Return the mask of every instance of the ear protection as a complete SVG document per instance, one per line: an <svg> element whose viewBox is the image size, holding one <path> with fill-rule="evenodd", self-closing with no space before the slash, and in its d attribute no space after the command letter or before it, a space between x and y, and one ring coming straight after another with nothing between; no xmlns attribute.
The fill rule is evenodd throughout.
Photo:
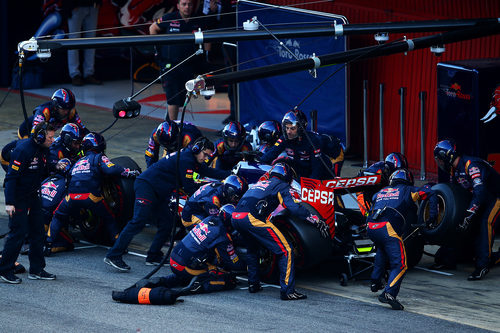
<svg viewBox="0 0 500 333"><path fill-rule="evenodd" d="M210 148L211 144L213 146L211 142L205 137L200 137L193 143L192 150L193 154L197 154L204 150L208 148Z"/></svg>
<svg viewBox="0 0 500 333"><path fill-rule="evenodd" d="M40 145L44 143L46 139L46 133L48 124L45 122L43 122L38 129L37 128L34 134L34 139L36 143Z"/></svg>

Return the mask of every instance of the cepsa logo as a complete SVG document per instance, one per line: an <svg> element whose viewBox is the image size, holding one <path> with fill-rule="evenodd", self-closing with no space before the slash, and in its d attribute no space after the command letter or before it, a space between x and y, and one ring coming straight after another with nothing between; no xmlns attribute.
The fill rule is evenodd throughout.
<svg viewBox="0 0 500 333"><path fill-rule="evenodd" d="M334 191L329 189L327 190L323 190L306 188L302 188L301 191L301 197L302 201L312 203L318 203L325 204L329 205L329 204L333 205L334 203Z"/></svg>
<svg viewBox="0 0 500 333"><path fill-rule="evenodd" d="M380 183L381 175L372 175L370 176L365 176L350 178L339 178L331 180L323 181L323 184L327 187L335 189L340 189L361 186L370 185L374 185Z"/></svg>

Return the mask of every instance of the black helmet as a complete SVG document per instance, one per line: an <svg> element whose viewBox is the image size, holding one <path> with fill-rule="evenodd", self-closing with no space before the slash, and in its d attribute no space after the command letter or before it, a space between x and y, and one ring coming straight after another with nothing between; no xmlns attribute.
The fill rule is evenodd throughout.
<svg viewBox="0 0 500 333"><path fill-rule="evenodd" d="M63 126L60 133L61 141L63 144L69 151L73 151L78 150L78 147L75 148L73 144L75 142L80 142L80 133L79 128L76 124L72 123L68 123Z"/></svg>
<svg viewBox="0 0 500 333"><path fill-rule="evenodd" d="M246 181L236 175L229 175L223 182L223 196L226 202L234 204L237 204L240 199L247 190L248 189L248 185Z"/></svg>
<svg viewBox="0 0 500 333"><path fill-rule="evenodd" d="M275 120L271 120L269 121L265 121L259 125L258 130L258 136L261 144L264 143L269 145L273 145L279 138L282 134L281 126L279 122Z"/></svg>
<svg viewBox="0 0 500 333"><path fill-rule="evenodd" d="M170 150L175 148L176 141L179 134L179 129L177 124L172 121L168 120L158 125L156 130L155 135L160 145Z"/></svg>
<svg viewBox="0 0 500 333"><path fill-rule="evenodd" d="M276 177L288 183L291 183L292 179L297 177L296 176L295 172L288 164L284 163L277 163L273 165L273 166L269 171L269 178L274 177Z"/></svg>
<svg viewBox="0 0 500 333"><path fill-rule="evenodd" d="M395 152L388 154L384 160L387 165L388 166L391 173L398 169L403 169L401 168L407 169L408 165L406 157L402 154L398 152Z"/></svg>
<svg viewBox="0 0 500 333"><path fill-rule="evenodd" d="M439 168L447 172L451 170L453 163L458 156L455 142L452 140L442 140L435 145L434 152L434 157Z"/></svg>
<svg viewBox="0 0 500 333"><path fill-rule="evenodd" d="M414 183L413 174L412 176L411 172L406 169L399 169L395 171L394 171L389 178L389 184L390 186L394 186L400 184L413 185Z"/></svg>
<svg viewBox="0 0 500 333"><path fill-rule="evenodd" d="M340 153L340 148L341 150L342 146L340 139L336 137L326 134L322 134L321 137L321 151L328 156L333 158L337 157Z"/></svg>
<svg viewBox="0 0 500 333"><path fill-rule="evenodd" d="M224 142L224 148L229 151L237 151L243 144L246 137L246 131L240 122L236 121L231 121L227 124L226 124L222 131L222 134ZM238 140L238 146L234 148L231 148L228 143L228 139Z"/></svg>
<svg viewBox="0 0 500 333"><path fill-rule="evenodd" d="M299 135L301 135L304 130L306 129L307 125L307 118L305 114L301 111L297 109L298 110L292 110L286 113L283 118L282 121L282 130L286 139L288 139L286 132L286 125L288 124L293 126L297 126Z"/></svg>
<svg viewBox="0 0 500 333"><path fill-rule="evenodd" d="M232 228L232 215L235 210L235 206L232 204L228 204L224 205L220 208L218 216L223 223L227 230L229 232Z"/></svg>
<svg viewBox="0 0 500 333"><path fill-rule="evenodd" d="M70 110L74 108L76 103L75 97L71 90L65 88L61 88L61 89L56 90L53 94L51 98L54 104L57 108Z"/></svg>
<svg viewBox="0 0 500 333"><path fill-rule="evenodd" d="M84 137L82 141L82 148L85 152L89 151L93 151L98 153L102 153L105 151L106 147L106 143L104 137L100 134L96 132L91 132Z"/></svg>

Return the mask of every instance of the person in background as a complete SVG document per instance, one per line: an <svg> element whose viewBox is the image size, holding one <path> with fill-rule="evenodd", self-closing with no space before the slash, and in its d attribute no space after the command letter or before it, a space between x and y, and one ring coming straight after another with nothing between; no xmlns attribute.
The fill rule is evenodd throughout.
<svg viewBox="0 0 500 333"><path fill-rule="evenodd" d="M96 36L96 32L98 20L99 10L103 0L63 0L63 12L67 13L68 19L68 38L79 38L83 36L85 38L91 38ZM80 50L75 49L73 50L68 50L68 70L73 86L81 86L85 84L101 85L103 82L95 78L95 49L83 49L83 55L82 72L80 69ZM83 70L83 79L82 77Z"/></svg>

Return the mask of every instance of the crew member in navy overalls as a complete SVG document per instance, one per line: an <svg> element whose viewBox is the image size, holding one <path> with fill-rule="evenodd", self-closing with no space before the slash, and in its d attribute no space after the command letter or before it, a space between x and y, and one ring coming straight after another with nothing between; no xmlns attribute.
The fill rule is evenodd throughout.
<svg viewBox="0 0 500 333"><path fill-rule="evenodd" d="M329 229L327 224L316 215L311 214L307 209L295 202L290 192L290 186L293 171L289 165L282 163L277 163L269 170L269 179L260 181L250 187L240 200L233 215L233 225L240 233L248 249L247 256L249 292L254 293L262 290L258 273L259 255L259 243L278 256L278 263L280 272L281 300L292 300L305 299L306 295L299 293L295 290L295 273L293 253L292 247L281 232L270 220L270 214L280 205L289 210L292 215L311 223L319 229L323 237L329 237Z"/></svg>
<svg viewBox="0 0 500 333"><path fill-rule="evenodd" d="M282 130L281 125L278 121L274 120L268 120L270 121L265 121L258 126L257 132L260 144L257 148L257 152L261 154L265 154L271 147L273 147L276 142L282 135Z"/></svg>
<svg viewBox="0 0 500 333"><path fill-rule="evenodd" d="M498 252L492 253L495 231L495 224L499 220L500 212L500 174L487 162L479 158L475 157L457 154L455 143L451 140L444 140L437 143L434 150L434 156L439 168L450 174L451 181L459 184L464 188L472 193L472 199L468 208L463 222L459 225L459 229L464 232L468 230L472 225L478 225L479 230L475 238L475 270L469 275L468 280L480 280L489 272L489 266L500 262L500 257Z"/></svg>
<svg viewBox="0 0 500 333"><path fill-rule="evenodd" d="M134 186L135 195L134 216L127 224L112 248L107 253L104 259L105 263L120 271L127 271L131 268L123 261L122 257L134 236L140 232L148 221L161 214L162 218L159 222L158 230L148 252L148 257L163 256L161 249L168 238L168 234L173 226L173 218L168 208L168 204L170 197L176 188L176 178L180 183L180 190L191 196L198 188L193 178L194 173L217 179L223 179L229 175L229 171L216 170L207 166L205 162L212 153L214 148L213 144L204 136L195 141L192 147L180 151L179 167L177 172L177 153L161 159L150 167L136 179Z"/></svg>
<svg viewBox="0 0 500 333"><path fill-rule="evenodd" d="M373 196L373 207L367 219L367 234L375 244L377 250L371 280L371 289L373 293L383 288L382 280L388 263L390 268L388 280L383 293L378 296L379 302L388 303L395 310L403 310L403 305L396 299L404 276L407 269L405 246L402 238L405 226L411 215L417 216L417 201L429 198L430 215L429 221L435 220L437 216L437 199L432 190L427 187L413 187L413 176L407 169L400 169L391 174L389 181L389 186L384 188Z"/></svg>
<svg viewBox="0 0 500 333"><path fill-rule="evenodd" d="M147 166L148 167L159 160L159 158L164 157L169 154L176 151L179 132L180 130L180 121L165 121L158 126L152 133L149 140L147 149L145 152L145 158ZM181 148L185 148L192 144L196 139L202 136L202 134L196 126L189 122L184 122L180 133L181 139L180 137ZM164 147L163 152L161 152L161 147Z"/></svg>
<svg viewBox="0 0 500 333"><path fill-rule="evenodd" d="M51 249L56 238L62 228L68 225L70 215L80 215L81 209L88 209L96 216L103 219L109 234L109 238L112 242L118 237L119 231L113 212L104 199L102 192L102 183L104 179L104 175L109 176L120 176L133 178L140 174L140 170L132 170L113 164L105 154L106 144L104 137L97 133L89 133L82 139L82 146L85 156L78 160L71 170L71 179L68 186L68 193L60 203L56 209L47 234L46 255L53 253Z"/></svg>
<svg viewBox="0 0 500 333"><path fill-rule="evenodd" d="M226 204L231 204L236 205L248 188L248 185L245 180L235 175L230 175L222 182L215 182L208 184L202 186L191 196L187 200L182 211L182 223L187 230L191 230L193 226L209 216L218 214L220 207Z"/></svg>
<svg viewBox="0 0 500 333"><path fill-rule="evenodd" d="M69 175L72 165L71 161L66 158L62 158L56 165L56 171L42 182L41 187L41 199L43 215L44 217L45 231L48 232L50 223L53 217L53 213L59 204L67 194L67 187L69 179ZM74 247L74 239L69 233L66 227L63 227L53 242L51 250L52 253L72 250Z"/></svg>
<svg viewBox="0 0 500 333"><path fill-rule="evenodd" d="M246 139L246 131L242 124L236 121L231 121L225 125L222 131L222 138L216 141L215 146L215 150L211 158L211 166L217 169L224 170L230 170L240 161L244 159L242 152L249 152L252 150L251 145Z"/></svg>
<svg viewBox="0 0 500 333"><path fill-rule="evenodd" d="M67 123L74 123L79 127L81 136L88 134L89 130L84 126L75 108L76 101L73 93L68 89L62 88L55 91L51 97L51 101L40 105L35 108L33 112L33 116L28 117L28 119L21 124L18 130L18 136L20 139L27 138L32 133L35 126L42 121L49 123L57 130Z"/></svg>
<svg viewBox="0 0 500 333"><path fill-rule="evenodd" d="M340 177L340 175L344 160L344 149L340 139L331 135L325 134L321 134L320 138L321 140L321 150L323 159L327 167L325 170L325 165L323 165L323 172L320 179L332 179L335 177Z"/></svg>
<svg viewBox="0 0 500 333"><path fill-rule="evenodd" d="M9 217L9 233L5 242L0 261L0 279L8 283L17 284L23 281L13 273L15 263L27 234L30 244L28 257L30 264L28 279L54 280L56 276L45 271L45 261L43 256L44 230L40 196L39 192L42 178L46 173L46 160L48 149L54 140L55 129L49 124L42 122L36 126L31 138L19 142L17 146L12 152L8 171L5 180L5 203L6 211Z"/></svg>
<svg viewBox="0 0 500 333"><path fill-rule="evenodd" d="M55 167L60 160L65 158L70 160L71 166L81 157L81 139L79 127L76 124L70 123L63 125L59 136L51 146L49 149L49 158L48 162L50 171L54 171Z"/></svg>
<svg viewBox="0 0 500 333"><path fill-rule="evenodd" d="M282 120L282 126L283 134L273 147L266 152L260 159L260 162L270 164L283 152L293 160L293 169L297 172L299 177L304 177L320 179L321 174L322 164L320 159L321 155L321 142L317 134L306 130L307 124L307 119L304 113L299 110L294 110L286 113ZM313 144L306 138L306 134Z"/></svg>
<svg viewBox="0 0 500 333"><path fill-rule="evenodd" d="M366 169L362 170L358 173L358 177L362 176L381 175L381 180L379 186L372 186L366 189L362 192L357 192L357 200L361 213L365 216L367 216L372 206L372 201L373 195L389 184L389 176L395 171L399 169L408 169L408 165L406 157L402 154L398 152L394 152L387 155L383 161L376 162L367 167Z"/></svg>
<svg viewBox="0 0 500 333"><path fill-rule="evenodd" d="M170 259L170 266L172 273L168 276L141 280L133 287L121 292L113 291L113 299L120 302L138 304L171 304L168 299L164 299L165 295L169 296L169 292L176 292L170 288L185 287L179 294L194 294L235 289L237 282L233 272L246 270L246 264L236 253L230 237L228 233L232 231L231 218L235 205L227 204L222 206L218 215L209 216L199 223L174 247Z"/></svg>

